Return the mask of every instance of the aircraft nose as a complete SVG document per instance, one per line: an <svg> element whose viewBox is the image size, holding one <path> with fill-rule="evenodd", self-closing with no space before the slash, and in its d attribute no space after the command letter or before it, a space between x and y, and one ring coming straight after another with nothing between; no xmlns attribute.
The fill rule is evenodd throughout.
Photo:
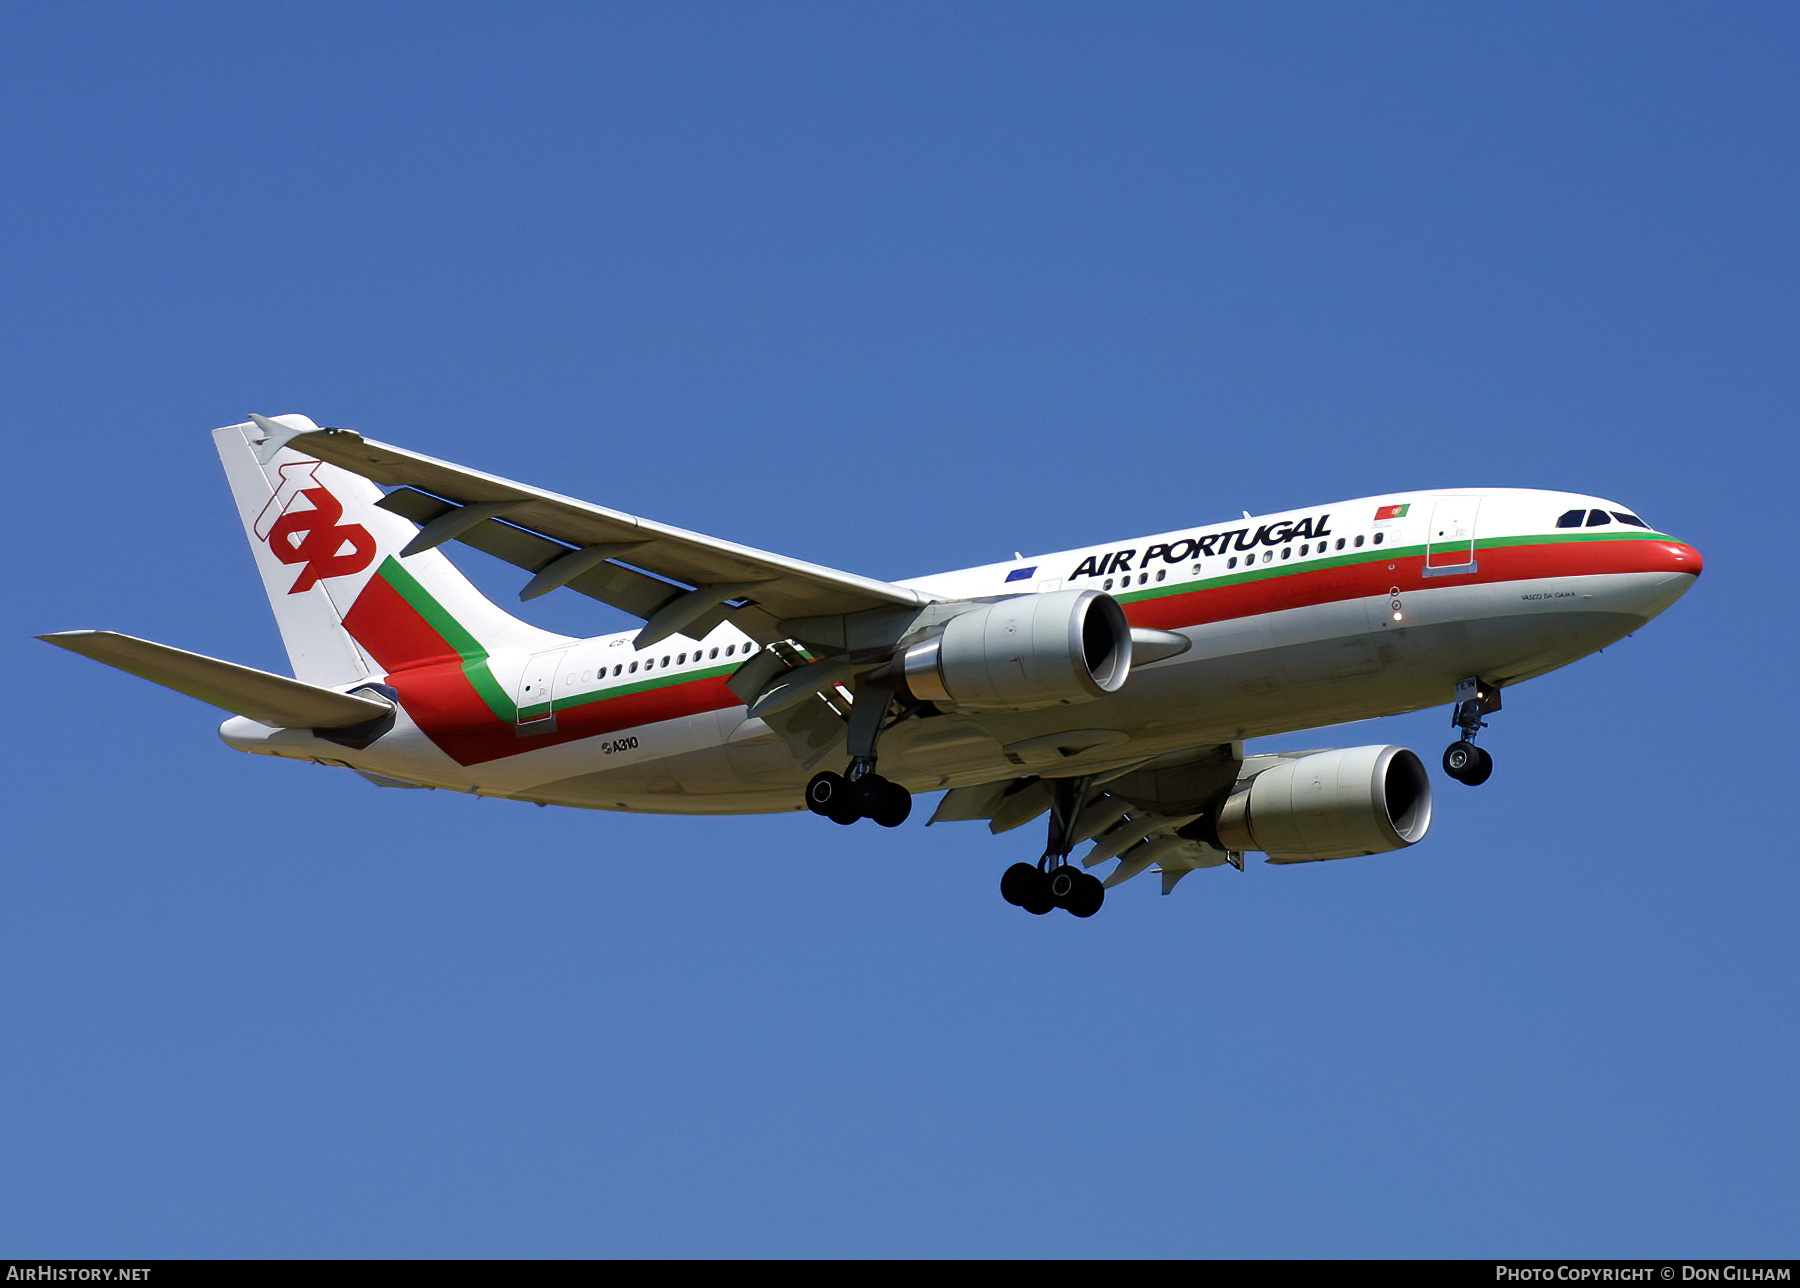
<svg viewBox="0 0 1800 1288"><path fill-rule="evenodd" d="M1654 570L1675 573L1687 573L1697 577L1703 570L1704 562L1700 552L1688 544L1676 541L1661 541L1654 543L1656 548L1651 560Z"/></svg>
<svg viewBox="0 0 1800 1288"><path fill-rule="evenodd" d="M1621 595L1620 606L1626 611L1647 620L1661 613L1694 586L1704 562L1698 551L1691 546L1675 540L1658 538L1654 540L1634 542L1633 563L1636 572L1650 576L1626 577L1619 580L1617 588Z"/></svg>

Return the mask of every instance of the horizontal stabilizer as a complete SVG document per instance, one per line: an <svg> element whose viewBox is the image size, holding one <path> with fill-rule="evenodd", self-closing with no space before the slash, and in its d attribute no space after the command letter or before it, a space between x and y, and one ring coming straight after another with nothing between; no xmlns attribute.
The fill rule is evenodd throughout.
<svg viewBox="0 0 1800 1288"><path fill-rule="evenodd" d="M37 638L231 712L276 728L345 728L366 723L389 713L392 708L383 701L344 694L286 677L113 632L86 630L41 635Z"/></svg>

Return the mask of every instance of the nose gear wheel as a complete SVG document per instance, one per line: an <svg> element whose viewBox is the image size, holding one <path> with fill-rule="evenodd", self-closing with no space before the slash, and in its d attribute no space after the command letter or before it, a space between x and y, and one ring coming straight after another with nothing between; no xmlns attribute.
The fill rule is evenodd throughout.
<svg viewBox="0 0 1800 1288"><path fill-rule="evenodd" d="M1443 767L1446 774L1457 781L1473 786L1482 784L1490 777L1493 769L1493 759L1485 750L1466 740L1460 740L1448 746L1443 757Z"/></svg>
<svg viewBox="0 0 1800 1288"><path fill-rule="evenodd" d="M1473 741L1479 730L1488 726L1481 716L1501 710L1500 690L1475 677L1469 677L1457 682L1451 722L1461 736L1445 750L1442 766L1447 776L1466 785L1477 786L1487 781L1493 770L1493 758Z"/></svg>

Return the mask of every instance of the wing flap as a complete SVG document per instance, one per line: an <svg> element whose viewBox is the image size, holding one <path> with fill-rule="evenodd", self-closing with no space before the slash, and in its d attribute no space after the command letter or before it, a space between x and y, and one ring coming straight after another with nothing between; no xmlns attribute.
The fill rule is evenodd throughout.
<svg viewBox="0 0 1800 1288"><path fill-rule="evenodd" d="M88 630L46 634L36 638L228 711L277 728L347 728L379 719L393 710L386 702L340 693L294 679L113 632Z"/></svg>
<svg viewBox="0 0 1800 1288"><path fill-rule="evenodd" d="M634 543L629 563L649 574L683 584L680 589L756 583L747 596L775 619L860 612L871 608L920 607L931 597L908 588L819 566L629 515L363 438L350 430L330 429L296 433L265 418L253 417L268 436L263 447L286 445L392 488L409 488L455 506L506 506L504 526L523 529L560 547L532 571L585 546ZM485 517L453 536L470 544L497 524L496 518ZM566 583L587 593L584 578Z"/></svg>
<svg viewBox="0 0 1800 1288"><path fill-rule="evenodd" d="M569 578L565 585L594 599L646 619L686 589L609 560L603 560ZM507 522L495 517L486 517L455 534L455 540L529 572L538 573L576 552L570 546L514 525L516 515L509 512ZM390 493L379 506L427 527L445 516L456 514L460 507L409 487Z"/></svg>

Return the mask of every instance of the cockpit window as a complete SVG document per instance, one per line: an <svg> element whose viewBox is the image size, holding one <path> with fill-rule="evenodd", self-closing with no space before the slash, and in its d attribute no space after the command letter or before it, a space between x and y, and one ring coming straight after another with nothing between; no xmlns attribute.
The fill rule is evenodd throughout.
<svg viewBox="0 0 1800 1288"><path fill-rule="evenodd" d="M1648 529L1649 525L1636 515L1628 512L1612 511L1612 517L1622 523L1633 526Z"/></svg>
<svg viewBox="0 0 1800 1288"><path fill-rule="evenodd" d="M1557 520L1555 526L1560 529L1565 528L1577 528L1583 525L1586 512L1584 509L1576 509L1565 512Z"/></svg>
<svg viewBox="0 0 1800 1288"><path fill-rule="evenodd" d="M1608 525L1612 522L1606 511L1595 509L1589 511L1585 525L1590 527Z"/></svg>

